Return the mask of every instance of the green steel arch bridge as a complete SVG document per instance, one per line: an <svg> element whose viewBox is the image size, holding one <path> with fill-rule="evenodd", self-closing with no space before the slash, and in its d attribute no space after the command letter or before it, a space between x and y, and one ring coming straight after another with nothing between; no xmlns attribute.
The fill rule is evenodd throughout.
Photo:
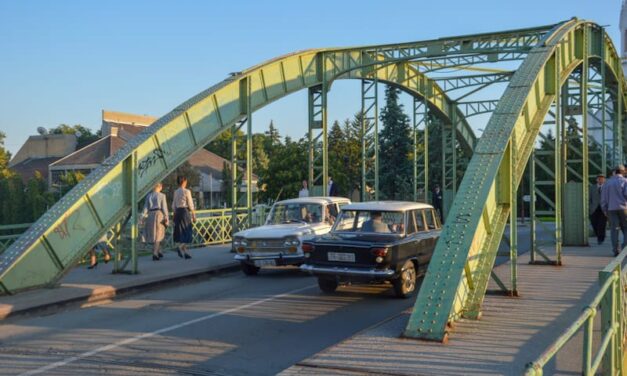
<svg viewBox="0 0 627 376"><path fill-rule="evenodd" d="M531 259L533 263L562 264L561 245L587 245L588 187L596 175L608 173L610 167L624 160L624 117L627 93L619 56L602 26L575 18L552 25L500 32L452 37L408 43L306 50L282 56L237 73L184 102L150 126L75 187L11 245L0 257L0 293L8 294L57 282L106 232L130 220L133 249L137 232L137 202L158 182L195 152L224 131L245 128L248 136L244 145L233 144L233 162L243 166L251 184L252 124L254 111L304 88L309 94L309 178L311 185L326 191L328 174L327 125L328 93L336 79L361 80L362 138L362 200L378 199L378 84L392 85L413 96L414 158L413 190L415 200L428 200L429 130L433 125L441 127L442 155L442 182L446 195L446 222L405 332L405 336L445 342L453 323L461 318L479 318L491 273L508 222L511 259L516 257L517 192L525 171L529 171L532 240ZM535 235L541 229L541 216L553 217L555 254L548 255ZM468 98L498 83L507 84L500 98L474 100ZM490 114L480 139L467 122L470 116ZM511 295L517 295L516 265L513 261L510 282L496 281ZM539 141L554 146L543 154L534 151ZM458 168L460 151L471 159L465 167ZM240 147L246 148L246 160L237 160L235 151ZM250 213L253 193L249 188L246 199ZM494 64L506 65L507 69L493 69ZM538 171L551 178L535 178ZM232 184L234 198L238 193L237 184ZM239 225L234 214L233 227Z"/></svg>

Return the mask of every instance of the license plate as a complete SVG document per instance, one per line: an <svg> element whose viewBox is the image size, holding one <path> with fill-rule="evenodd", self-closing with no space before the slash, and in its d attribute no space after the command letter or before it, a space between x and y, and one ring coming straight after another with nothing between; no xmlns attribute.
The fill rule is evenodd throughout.
<svg viewBox="0 0 627 376"><path fill-rule="evenodd" d="M330 261L351 262L355 262L355 254L353 253L346 253L328 252L328 260Z"/></svg>
<svg viewBox="0 0 627 376"><path fill-rule="evenodd" d="M269 260L255 260L254 262L255 266L259 267L268 266L274 266L276 265L276 261L272 259L267 259Z"/></svg>

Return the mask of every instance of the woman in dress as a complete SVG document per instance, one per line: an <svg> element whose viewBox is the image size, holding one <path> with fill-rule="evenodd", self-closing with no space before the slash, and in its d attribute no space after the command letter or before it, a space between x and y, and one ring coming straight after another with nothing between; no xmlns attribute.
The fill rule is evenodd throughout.
<svg viewBox="0 0 627 376"><path fill-rule="evenodd" d="M145 223L144 232L146 243L153 243L153 260L157 261L164 256L163 255L160 250L160 242L164 239L166 227L169 225L169 216L167 206L166 198L165 194L161 193L162 187L162 183L157 183L152 191L146 197L143 213L143 217L146 218Z"/></svg>
<svg viewBox="0 0 627 376"><path fill-rule="evenodd" d="M174 231L173 238L175 243L177 243L177 250L179 257L187 259L191 258L188 252L187 245L192 242L192 222L196 220L194 206L192 198L191 191L187 189L187 177L179 176L177 180L179 187L174 193L173 200L174 226Z"/></svg>

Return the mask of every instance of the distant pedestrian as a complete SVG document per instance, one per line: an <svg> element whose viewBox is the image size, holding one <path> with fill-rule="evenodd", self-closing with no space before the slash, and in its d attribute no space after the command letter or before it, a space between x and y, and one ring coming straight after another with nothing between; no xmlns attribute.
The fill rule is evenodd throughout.
<svg viewBox="0 0 627 376"><path fill-rule="evenodd" d="M432 193L433 193L432 198L432 204L438 213L440 217L440 219L442 223L444 222L443 209L443 193L440 188L440 186L436 184Z"/></svg>
<svg viewBox="0 0 627 376"><path fill-rule="evenodd" d="M144 230L145 242L153 244L153 253L152 260L157 261L164 256L160 250L160 244L165 237L165 233L166 229L169 224L169 215L167 206L167 202L165 194L161 193L162 189L162 183L157 183L154 187L152 192L147 195L145 201L142 218L146 218L144 225Z"/></svg>
<svg viewBox="0 0 627 376"><path fill-rule="evenodd" d="M338 191L339 191L337 186L335 182L333 180L331 176L329 176L328 185L328 189L327 187L328 192L328 196L337 196L339 195Z"/></svg>
<svg viewBox="0 0 627 376"><path fill-rule="evenodd" d="M299 198L304 197L309 197L309 193L308 184L307 180L303 180L302 183L302 187L300 191L299 192Z"/></svg>
<svg viewBox="0 0 627 376"><path fill-rule="evenodd" d="M97 268L98 262L97 251L100 251L103 255L103 259L105 263L108 263L112 258L107 245L107 234L105 233L99 240L97 244L89 251L90 257L90 266L88 266L88 269L93 269Z"/></svg>
<svg viewBox="0 0 627 376"><path fill-rule="evenodd" d="M609 219L610 223L610 230L612 245L612 250L614 255L618 255L623 248L627 245L627 181L624 177L625 169L624 165L618 165L614 171L614 176L611 177L608 182L603 185L601 192L601 206L603 211ZM623 234L623 239L622 246L619 248L619 229Z"/></svg>
<svg viewBox="0 0 627 376"><path fill-rule="evenodd" d="M590 214L589 218L595 234L597 238L598 244L602 244L604 241L606 233L606 228L607 218L601 207L601 194L602 188L605 183L605 176L599 174L596 179L597 183L596 185L591 185L589 189L589 210Z"/></svg>
<svg viewBox="0 0 627 376"><path fill-rule="evenodd" d="M192 224L196 219L194 206L191 194L191 191L186 188L188 182L186 177L180 176L176 179L179 187L174 193L173 201L174 227L173 239L176 244L177 242L177 250L179 257L187 259L191 258L188 252L187 244L192 243Z"/></svg>

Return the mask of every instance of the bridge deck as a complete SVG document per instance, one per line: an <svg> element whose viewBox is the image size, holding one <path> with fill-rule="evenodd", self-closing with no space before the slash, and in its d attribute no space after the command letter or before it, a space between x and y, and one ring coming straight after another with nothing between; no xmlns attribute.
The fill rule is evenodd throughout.
<svg viewBox="0 0 627 376"><path fill-rule="evenodd" d="M388 321L366 330L301 362L285 371L281 375L303 375L319 373L353 375L368 374L407 375L475 375L494 374L517 375L522 374L526 363L535 359L574 319L598 289L597 276L599 271L611 261L609 246L564 247L564 266L529 266L529 255L525 254L519 257L518 272L520 298L511 298L494 295L486 295L483 318L477 321L463 320L457 324L447 345L401 338L399 337L407 322L410 312L406 312ZM545 374L578 374L581 366L581 347L582 335L580 332L545 369ZM509 262L495 268L497 275L507 280L510 266ZM598 342L598 321L594 333Z"/></svg>

